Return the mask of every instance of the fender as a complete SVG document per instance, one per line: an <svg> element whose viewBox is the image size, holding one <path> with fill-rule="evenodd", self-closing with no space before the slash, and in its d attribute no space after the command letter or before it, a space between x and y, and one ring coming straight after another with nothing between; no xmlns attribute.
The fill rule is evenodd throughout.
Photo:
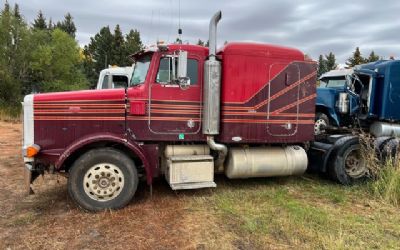
<svg viewBox="0 0 400 250"><path fill-rule="evenodd" d="M340 126L339 118L336 113L335 110L334 110L328 106L325 105L321 103L316 103L316 107L318 111L318 107L319 108L323 110L327 110L328 111L326 115L328 115L329 118L333 120L336 126Z"/></svg>
<svg viewBox="0 0 400 250"><path fill-rule="evenodd" d="M55 166L56 169L60 169L63 164L68 158L70 156L75 152L85 146L97 142L105 141L108 142L113 142L121 144L125 146L131 150L136 156L138 156L143 163L146 173L146 180L148 185L152 185L153 173L153 167L149 162L146 156L146 152L135 142L129 142L126 138L110 133L103 133L99 134L94 134L83 137L68 146L56 161Z"/></svg>

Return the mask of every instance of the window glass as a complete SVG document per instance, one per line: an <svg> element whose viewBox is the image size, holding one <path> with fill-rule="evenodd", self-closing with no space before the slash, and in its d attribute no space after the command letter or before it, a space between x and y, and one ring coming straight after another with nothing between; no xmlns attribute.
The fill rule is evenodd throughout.
<svg viewBox="0 0 400 250"><path fill-rule="evenodd" d="M345 77L333 77L331 78L324 78L324 79L320 81L320 87L335 88L345 87L346 81Z"/></svg>
<svg viewBox="0 0 400 250"><path fill-rule="evenodd" d="M150 54L147 54L136 60L135 66L130 85L136 85L144 83L144 82L146 78L149 67L150 66L151 56Z"/></svg>
<svg viewBox="0 0 400 250"><path fill-rule="evenodd" d="M109 77L110 77L108 74L104 76L102 84L102 89L108 89L108 85Z"/></svg>
<svg viewBox="0 0 400 250"><path fill-rule="evenodd" d="M128 82L128 77L124 75L113 75L113 88L125 88L127 86Z"/></svg>
<svg viewBox="0 0 400 250"><path fill-rule="evenodd" d="M160 59L159 69L157 74L156 81L158 83L172 83L172 79L177 77L173 77L172 72L172 58L168 57L164 57ZM190 84L193 85L198 83L198 61L194 59L188 59L187 71L187 75L190 79ZM178 66L177 64L177 60L175 60L175 70L177 71Z"/></svg>
<svg viewBox="0 0 400 250"><path fill-rule="evenodd" d="M172 80L172 59L168 57L164 57L160 59L159 69L157 74L156 81L158 83L170 83ZM175 65L176 67L174 68L177 68L177 65Z"/></svg>
<svg viewBox="0 0 400 250"><path fill-rule="evenodd" d="M198 82L198 61L194 59L188 59L188 63L187 72L188 76L190 79L190 83L191 85L199 83Z"/></svg>

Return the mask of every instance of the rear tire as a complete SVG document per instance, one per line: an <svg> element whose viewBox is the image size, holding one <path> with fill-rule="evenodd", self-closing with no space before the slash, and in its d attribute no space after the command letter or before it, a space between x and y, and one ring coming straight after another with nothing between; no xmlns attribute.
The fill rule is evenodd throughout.
<svg viewBox="0 0 400 250"><path fill-rule="evenodd" d="M98 211L106 209L118 209L123 207L129 203L136 192L139 181L137 171L133 161L121 151L111 148L102 148L89 151L77 159L71 167L68 182L68 191L71 197L78 206L86 210L93 211Z"/></svg>
<svg viewBox="0 0 400 250"><path fill-rule="evenodd" d="M358 181L364 180L368 175L369 172L365 161L361 154L361 148L358 137L354 137L350 139L347 136L338 140L343 140L343 143L337 151L332 157L330 161L329 170L329 174L332 179L341 184L346 185L350 185Z"/></svg>

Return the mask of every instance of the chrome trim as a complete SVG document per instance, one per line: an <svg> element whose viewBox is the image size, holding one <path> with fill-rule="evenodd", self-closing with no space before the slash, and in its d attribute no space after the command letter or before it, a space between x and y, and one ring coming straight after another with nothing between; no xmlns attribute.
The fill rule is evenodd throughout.
<svg viewBox="0 0 400 250"><path fill-rule="evenodd" d="M23 106L23 152L25 151L27 147L33 145L34 143L34 123L33 104L33 100L34 94L29 94L31 95L26 95L22 104ZM32 162L34 158L24 157L24 162Z"/></svg>

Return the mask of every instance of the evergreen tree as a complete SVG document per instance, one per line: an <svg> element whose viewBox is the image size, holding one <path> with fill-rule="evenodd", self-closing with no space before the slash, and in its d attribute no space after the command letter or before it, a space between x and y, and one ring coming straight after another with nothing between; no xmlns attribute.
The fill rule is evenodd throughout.
<svg viewBox="0 0 400 250"><path fill-rule="evenodd" d="M365 58L363 57L360 51L359 47L356 47L355 51L353 52L353 56L349 58L348 59L346 63L348 66L353 67L357 65L358 65L362 64L366 62Z"/></svg>
<svg viewBox="0 0 400 250"><path fill-rule="evenodd" d="M119 24L117 24L114 30L112 45L112 58L110 58L110 64L121 66L124 66L125 61L124 41L125 43L124 38L121 30Z"/></svg>
<svg viewBox="0 0 400 250"><path fill-rule="evenodd" d="M124 64L127 65L133 64L129 56L138 52L143 49L143 45L141 40L139 31L135 29L136 30L133 30L131 29L125 38L124 50L125 54L124 56L125 62Z"/></svg>
<svg viewBox="0 0 400 250"><path fill-rule="evenodd" d="M367 62L374 62L379 60L381 58L377 55L376 55L374 51L371 51L371 52L367 60Z"/></svg>
<svg viewBox="0 0 400 250"><path fill-rule="evenodd" d="M93 37L91 37L90 42L84 49L83 53L85 58L83 63L86 75L92 84L91 88L95 86L97 80L98 74L102 69L107 68L110 63L110 60L113 58L112 53L113 52L112 47L114 40L113 36L108 25L105 27L101 28L99 32Z"/></svg>
<svg viewBox="0 0 400 250"><path fill-rule="evenodd" d="M76 34L76 27L73 21L73 18L70 13L67 13L65 16L63 21L61 22L57 22L56 27L60 29L70 35L71 37L75 38Z"/></svg>
<svg viewBox="0 0 400 250"><path fill-rule="evenodd" d="M337 65L335 55L331 52L327 55L325 55L326 69L328 71L336 69Z"/></svg>
<svg viewBox="0 0 400 250"><path fill-rule="evenodd" d="M55 28L51 18L50 17L48 24L48 30L50 31L54 29Z"/></svg>
<svg viewBox="0 0 400 250"><path fill-rule="evenodd" d="M203 41L200 39L198 39L197 45L204 46L205 45L204 41Z"/></svg>
<svg viewBox="0 0 400 250"><path fill-rule="evenodd" d="M14 6L14 16L16 19L20 19L21 21L22 17L19 10L19 6L20 5L16 4Z"/></svg>
<svg viewBox="0 0 400 250"><path fill-rule="evenodd" d="M318 77L319 77L323 74L327 72L328 72L327 66L327 62L323 55L321 55L319 56L318 65Z"/></svg>
<svg viewBox="0 0 400 250"><path fill-rule="evenodd" d="M42 30L46 30L47 28L46 20L41 10L40 9L36 18L33 23L33 28L36 29Z"/></svg>

